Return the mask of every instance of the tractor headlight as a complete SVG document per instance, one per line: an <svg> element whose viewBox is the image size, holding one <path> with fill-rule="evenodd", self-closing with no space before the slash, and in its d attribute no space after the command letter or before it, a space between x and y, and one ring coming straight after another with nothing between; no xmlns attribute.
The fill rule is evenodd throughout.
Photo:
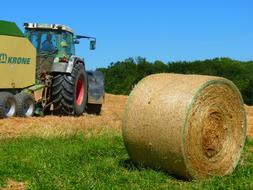
<svg viewBox="0 0 253 190"><path fill-rule="evenodd" d="M59 61L59 57L55 57L54 59L54 63L58 63Z"/></svg>

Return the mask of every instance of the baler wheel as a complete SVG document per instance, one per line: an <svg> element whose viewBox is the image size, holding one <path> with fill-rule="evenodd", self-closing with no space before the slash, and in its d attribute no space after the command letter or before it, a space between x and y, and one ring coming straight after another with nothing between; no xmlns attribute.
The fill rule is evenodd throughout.
<svg viewBox="0 0 253 190"><path fill-rule="evenodd" d="M24 93L20 93L16 95L15 94L15 98L17 103L17 116L22 117L32 117L34 115L35 107L35 101L33 97L29 94Z"/></svg>
<svg viewBox="0 0 253 190"><path fill-rule="evenodd" d="M17 109L17 105L16 101L14 97L11 93L5 92L0 92L0 118L14 117L16 114Z"/></svg>

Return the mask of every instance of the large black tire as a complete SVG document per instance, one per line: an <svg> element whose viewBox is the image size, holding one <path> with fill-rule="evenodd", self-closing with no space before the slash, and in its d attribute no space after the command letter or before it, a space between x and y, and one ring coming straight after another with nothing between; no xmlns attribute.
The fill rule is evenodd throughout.
<svg viewBox="0 0 253 190"><path fill-rule="evenodd" d="M35 107L35 101L33 97L29 94L24 93L20 93L16 95L15 94L15 98L17 103L17 116L22 117L32 117L34 115Z"/></svg>
<svg viewBox="0 0 253 190"><path fill-rule="evenodd" d="M53 80L52 89L52 95L51 97L53 102L53 106L54 108L53 113L57 115L76 115L78 116L82 114L85 110L87 99L87 77L82 63L76 63L71 73L72 74L64 73L55 73Z"/></svg>
<svg viewBox="0 0 253 190"><path fill-rule="evenodd" d="M87 104L86 110L88 114L91 114L100 115L102 106L102 104Z"/></svg>
<svg viewBox="0 0 253 190"><path fill-rule="evenodd" d="M11 93L5 92L0 92L0 118L12 117L16 115L17 104L15 99L13 95Z"/></svg>

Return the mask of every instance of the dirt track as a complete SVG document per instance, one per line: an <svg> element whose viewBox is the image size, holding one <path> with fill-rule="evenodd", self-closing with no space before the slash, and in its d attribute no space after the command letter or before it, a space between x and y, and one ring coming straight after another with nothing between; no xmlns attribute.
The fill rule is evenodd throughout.
<svg viewBox="0 0 253 190"><path fill-rule="evenodd" d="M101 116L97 116L85 114L80 117L66 117L48 116L44 117L22 118L13 118L0 120L0 137L8 137L29 136L34 135L44 137L52 137L65 135L72 134L79 132L83 132L87 135L98 133L107 129L121 130L121 124L122 116L127 98L127 96L121 96L106 94L105 102L103 106ZM246 110L248 114L248 136L253 139L253 107L246 106Z"/></svg>

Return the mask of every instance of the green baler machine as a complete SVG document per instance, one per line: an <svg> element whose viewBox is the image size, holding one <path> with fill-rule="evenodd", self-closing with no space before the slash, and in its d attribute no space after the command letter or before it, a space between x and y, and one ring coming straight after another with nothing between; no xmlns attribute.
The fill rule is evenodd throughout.
<svg viewBox="0 0 253 190"><path fill-rule="evenodd" d="M36 50L30 42L23 34L16 25L15 23L8 22L4 21L0 21L0 78L0 85L1 91L4 89L22 89L26 88L35 84L36 57Z"/></svg>
<svg viewBox="0 0 253 190"><path fill-rule="evenodd" d="M14 22L0 21L0 118L16 116L27 117L37 114L47 114L51 113L59 115L82 115L85 111L98 114L100 113L104 97L104 80L102 75L96 74L99 72L85 72L85 66L84 59L75 56L75 44L79 44L79 39L85 38L90 40L90 49L95 50L96 38L77 35L68 27L63 25L51 24L24 23L25 33L24 35Z"/></svg>

